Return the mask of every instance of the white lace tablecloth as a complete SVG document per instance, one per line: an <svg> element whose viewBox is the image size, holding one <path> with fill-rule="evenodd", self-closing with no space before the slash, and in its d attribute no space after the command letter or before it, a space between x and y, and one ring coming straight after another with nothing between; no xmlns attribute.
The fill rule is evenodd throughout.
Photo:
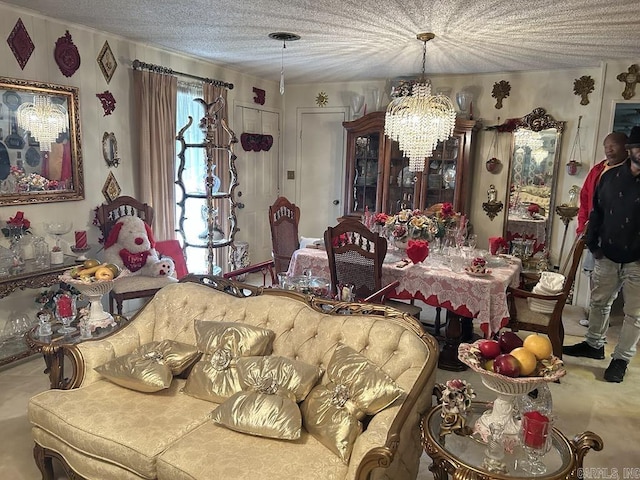
<svg viewBox="0 0 640 480"><path fill-rule="evenodd" d="M401 283L390 297L401 299L418 299L432 306L440 306L460 315L476 318L483 325L485 333L492 335L505 325L509 317L506 295L507 286L518 287L520 279L521 263L517 258L510 258L503 267L491 268L491 275L484 277L473 277L464 272L456 273L432 256L428 257L424 263L397 268L401 259L396 251L390 250L383 266L382 284L386 285L397 280ZM294 251L288 271L288 275L301 275L309 271L315 276L330 278L327 255L325 250L305 248Z"/></svg>

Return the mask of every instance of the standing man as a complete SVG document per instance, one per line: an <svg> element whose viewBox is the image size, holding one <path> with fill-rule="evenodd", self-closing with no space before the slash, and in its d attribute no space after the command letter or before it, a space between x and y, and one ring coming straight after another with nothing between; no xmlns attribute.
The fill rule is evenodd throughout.
<svg viewBox="0 0 640 480"><path fill-rule="evenodd" d="M604 380L611 382L622 382L629 362L635 354L637 342L640 338L640 126L634 126L626 146L630 151L630 157L618 167L603 174L596 188L586 236L586 245L595 258L595 265L593 269L588 331L583 342L563 348L563 353L570 356L604 359L604 345L608 328L611 306L621 287L623 292L625 317L618 342L612 355L612 361L604 373Z"/></svg>
<svg viewBox="0 0 640 480"><path fill-rule="evenodd" d="M603 173L612 168L618 166L623 163L627 156L626 144L628 140L627 135L621 132L613 132L605 137L603 144L606 158L592 167L585 178L580 194L580 198L578 216L578 225L576 229L576 234L579 235L583 233L591 211L593 202L593 196L597 185ZM587 250L582 265L584 274L590 278L594 267L594 259L592 253ZM584 326L588 326L588 319L582 319L579 323Z"/></svg>

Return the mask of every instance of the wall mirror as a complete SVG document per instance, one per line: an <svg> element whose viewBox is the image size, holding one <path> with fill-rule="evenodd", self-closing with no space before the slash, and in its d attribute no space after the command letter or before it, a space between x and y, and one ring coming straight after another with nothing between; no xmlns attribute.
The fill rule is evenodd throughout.
<svg viewBox="0 0 640 480"><path fill-rule="evenodd" d="M512 252L516 244L519 254L526 260L545 249L550 243L555 206L556 189L559 170L562 134L566 122L554 120L543 108L536 108L530 113L513 123L512 138L509 170L509 190L506 203L509 207L504 227L505 238L511 242ZM531 240L524 247L521 241Z"/></svg>
<svg viewBox="0 0 640 480"><path fill-rule="evenodd" d="M120 160L118 156L117 141L115 136L113 132L104 132L102 141L103 155L105 161L109 167L118 167Z"/></svg>
<svg viewBox="0 0 640 480"><path fill-rule="evenodd" d="M617 131L629 135L633 126L640 125L640 103L626 102L614 102L612 111L613 115L611 131Z"/></svg>
<svg viewBox="0 0 640 480"><path fill-rule="evenodd" d="M78 88L74 87L0 77L0 205L23 204L77 200L84 199L84 185L79 118Z"/></svg>

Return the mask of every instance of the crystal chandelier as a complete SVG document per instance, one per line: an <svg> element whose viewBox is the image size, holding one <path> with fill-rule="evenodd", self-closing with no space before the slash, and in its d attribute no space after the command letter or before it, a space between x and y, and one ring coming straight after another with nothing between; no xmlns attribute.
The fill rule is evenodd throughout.
<svg viewBox="0 0 640 480"><path fill-rule="evenodd" d="M272 39L278 40L283 42L282 54L281 59L280 81L279 90L281 95L284 95L285 88L284 85L284 52L286 48L286 41L295 41L300 40L300 36L294 33L284 32L274 32L267 35Z"/></svg>
<svg viewBox="0 0 640 480"><path fill-rule="evenodd" d="M34 99L33 103L26 102L20 105L17 111L17 118L18 126L29 133L36 139L40 145L40 151L49 152L51 143L55 143L60 133L67 130L68 126L67 112L62 106L52 103L51 98L47 96L39 95L34 95Z"/></svg>
<svg viewBox="0 0 640 480"><path fill-rule="evenodd" d="M452 135L455 124L456 115L454 106L449 97L442 95L432 95L430 81L426 79L425 73L426 53L426 43L436 36L432 33L422 33L417 35L418 40L423 41L422 77L413 85L411 93L394 99L388 106L385 118L385 135L399 143L399 147L409 159L409 170L415 172L424 170L425 157L430 157L438 142L446 140Z"/></svg>

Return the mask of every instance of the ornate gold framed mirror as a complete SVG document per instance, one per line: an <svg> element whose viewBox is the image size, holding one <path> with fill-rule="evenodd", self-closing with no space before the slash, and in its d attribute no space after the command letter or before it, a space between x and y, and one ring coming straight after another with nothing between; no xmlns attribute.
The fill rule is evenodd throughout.
<svg viewBox="0 0 640 480"><path fill-rule="evenodd" d="M504 238L511 242L514 250L514 242L530 257L544 250L550 244L555 207L556 188L559 171L562 133L565 127L565 122L556 120L542 108L538 107L514 123L515 128L512 132L512 141L509 168L509 189L505 203L509 206L504 226ZM520 240L531 240L525 248Z"/></svg>
<svg viewBox="0 0 640 480"><path fill-rule="evenodd" d="M78 88L12 78L0 77L0 192L0 205L23 204L77 200L84 199L84 184L79 117Z"/></svg>

